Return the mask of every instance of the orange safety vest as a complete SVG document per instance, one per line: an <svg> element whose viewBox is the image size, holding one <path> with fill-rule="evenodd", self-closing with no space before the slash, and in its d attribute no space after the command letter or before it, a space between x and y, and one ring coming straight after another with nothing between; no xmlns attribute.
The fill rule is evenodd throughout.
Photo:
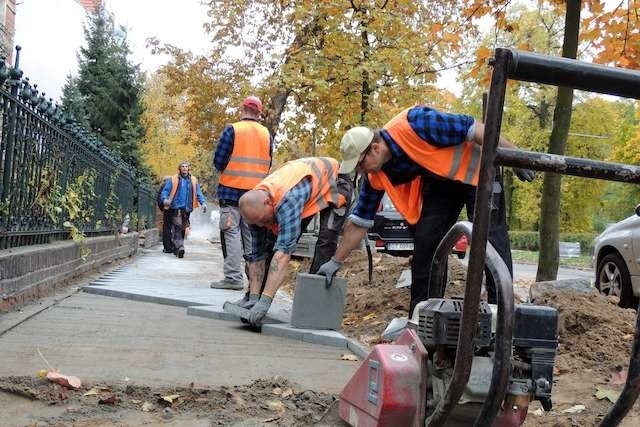
<svg viewBox="0 0 640 427"><path fill-rule="evenodd" d="M481 147L470 140L456 146L440 147L427 143L414 132L409 123L407 117L409 109L406 109L389 121L384 127L391 137L413 161L435 175L451 180L471 185L477 186L480 166ZM368 174L369 181L375 189L386 191L397 209L410 224L416 224L420 217L422 206L422 178L419 176L409 183L394 186L383 171Z"/></svg>
<svg viewBox="0 0 640 427"><path fill-rule="evenodd" d="M248 190L254 187L264 178L268 175L271 162L270 141L270 135L268 129L262 125L252 120L245 120L232 124L234 131L234 146L228 163L225 169L220 176L219 182L223 185L234 188Z"/></svg>
<svg viewBox="0 0 640 427"><path fill-rule="evenodd" d="M264 190L270 195L274 208L277 208L288 191L306 177L310 177L312 189L310 198L304 205L301 219L309 217L314 215L331 204L338 208L346 205L346 198L338 192L336 181L338 176L339 164L337 160L327 157L308 157L287 162L258 184L253 190ZM278 225L274 224L270 227L274 233L278 234Z"/></svg>
<svg viewBox="0 0 640 427"><path fill-rule="evenodd" d="M192 204L193 210L200 206L199 201L197 197L197 179L191 175L192 191ZM169 205L171 204L174 198L178 188L179 184L179 175L176 174L171 177L171 181L172 187L169 196Z"/></svg>

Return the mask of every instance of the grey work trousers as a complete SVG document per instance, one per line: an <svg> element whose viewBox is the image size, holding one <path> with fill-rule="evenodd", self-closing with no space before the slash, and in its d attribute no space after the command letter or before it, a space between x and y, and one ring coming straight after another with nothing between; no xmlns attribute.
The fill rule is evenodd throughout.
<svg viewBox="0 0 640 427"><path fill-rule="evenodd" d="M219 224L221 241L224 260L223 270L226 281L237 283L244 284L242 265L243 253L251 249L251 232L248 224L242 219L238 207L230 205L220 200L220 217Z"/></svg>

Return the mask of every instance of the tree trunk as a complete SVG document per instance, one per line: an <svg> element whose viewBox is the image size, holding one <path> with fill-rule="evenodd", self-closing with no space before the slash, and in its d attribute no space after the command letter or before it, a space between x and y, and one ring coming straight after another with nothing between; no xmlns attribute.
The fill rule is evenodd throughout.
<svg viewBox="0 0 640 427"><path fill-rule="evenodd" d="M539 239L540 243L539 262L535 281L556 280L559 262L559 232L561 175L552 173L545 173L541 204ZM556 104L554 112L552 133L550 137L548 153L565 155L572 111L573 89L560 86L557 91ZM581 0L567 0L566 5L565 27L562 56L575 59L577 54L581 4Z"/></svg>

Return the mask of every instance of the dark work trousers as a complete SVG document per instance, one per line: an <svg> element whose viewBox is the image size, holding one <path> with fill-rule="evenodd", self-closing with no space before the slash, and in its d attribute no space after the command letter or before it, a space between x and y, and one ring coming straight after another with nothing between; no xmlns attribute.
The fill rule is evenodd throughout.
<svg viewBox="0 0 640 427"><path fill-rule="evenodd" d="M324 209L320 213L320 226L317 240L311 265L309 272L314 275L322 265L331 259L335 254L338 242L339 236L342 232L352 199L353 195L353 183L349 176L340 174L336 182L338 188L338 192L346 198L346 205L342 207L338 208L330 206Z"/></svg>
<svg viewBox="0 0 640 427"><path fill-rule="evenodd" d="M171 238L171 232L172 218L169 214L169 210L163 210L163 219L162 238L163 246L165 252L173 252L174 248Z"/></svg>
<svg viewBox="0 0 640 427"><path fill-rule="evenodd" d="M411 268L412 273L411 298L409 316L411 317L416 304L427 299L429 294L429 276L434 254L442 238L457 221L463 206L466 206L468 219L472 222L475 202L476 187L457 182L432 178L424 178L423 201L421 216L414 230L414 252ZM492 202L491 221L488 234L488 239L505 262L512 276L512 261L506 220L504 195L502 178L498 175L494 181ZM495 285L490 275L486 274L487 278L486 285L489 303L495 303L496 299Z"/></svg>
<svg viewBox="0 0 640 427"><path fill-rule="evenodd" d="M184 246L185 233L186 229L190 226L189 218L190 216L190 212L187 212L183 209L168 209L167 211L170 218L171 230L171 241L175 250L179 249L179 248Z"/></svg>

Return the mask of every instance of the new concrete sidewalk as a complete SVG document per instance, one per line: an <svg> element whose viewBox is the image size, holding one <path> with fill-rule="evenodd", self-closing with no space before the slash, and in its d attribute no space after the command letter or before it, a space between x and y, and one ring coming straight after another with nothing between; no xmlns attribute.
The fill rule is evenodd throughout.
<svg viewBox="0 0 640 427"><path fill-rule="evenodd" d="M240 323L240 319L223 311L222 307L225 302L239 300L243 295L243 291L211 289L209 285L211 281L223 278L222 269L223 259L220 244L208 238L214 233L207 234L202 232L187 239L185 247L186 252L184 259L179 259L173 255L163 253L160 246L142 251L135 261L99 278L83 288L84 292L105 296L118 297L138 301L185 307L187 314L197 316ZM330 345L348 350L363 358L369 353L365 347L335 331L293 329L290 325L292 299L280 291L275 298L265 323L262 328L262 334L276 336L317 344Z"/></svg>

